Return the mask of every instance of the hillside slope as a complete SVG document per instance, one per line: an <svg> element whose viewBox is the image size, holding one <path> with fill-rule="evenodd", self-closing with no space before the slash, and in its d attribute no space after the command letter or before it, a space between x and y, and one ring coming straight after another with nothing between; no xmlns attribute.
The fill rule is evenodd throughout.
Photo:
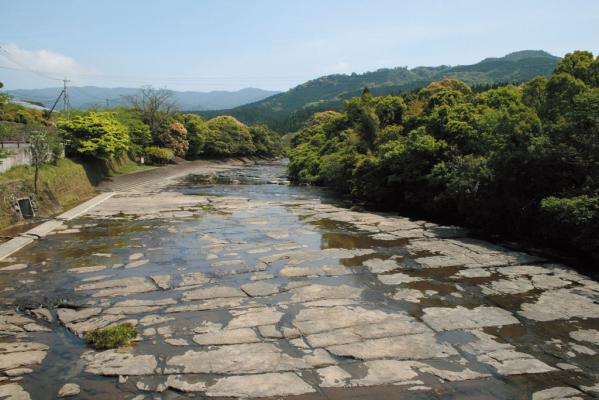
<svg viewBox="0 0 599 400"><path fill-rule="evenodd" d="M364 87L368 87L374 95L383 95L408 91L422 87L433 81L448 77L457 78L471 85L526 81L538 75L550 75L560 58L543 51L526 50L509 54L500 58L487 58L476 64L458 66L418 67L411 69L401 67L351 75L340 74L324 76L307 82L287 91L254 103L248 104L229 110L219 110L199 113L207 117L223 114L231 115L248 124L264 123L273 129L283 132L297 130L314 112L329 109L340 109L346 99L359 95Z"/></svg>
<svg viewBox="0 0 599 400"><path fill-rule="evenodd" d="M254 88L247 88L236 91L216 91L206 92L184 91L173 91L173 97L181 110L208 110L232 108L264 99L278 93L274 91L270 91ZM140 90L136 88L107 88L91 86L78 87L74 86L68 91L72 107L80 109L87 109L95 107L105 107L108 100L108 105L112 107L127 104L123 96L134 95ZM63 88L27 89L22 89L5 91L10 95L19 100L34 101L50 108Z"/></svg>

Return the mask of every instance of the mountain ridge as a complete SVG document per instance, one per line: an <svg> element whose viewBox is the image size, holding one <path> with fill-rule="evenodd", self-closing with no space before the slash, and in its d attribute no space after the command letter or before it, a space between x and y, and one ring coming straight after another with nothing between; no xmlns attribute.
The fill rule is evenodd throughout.
<svg viewBox="0 0 599 400"><path fill-rule="evenodd" d="M206 110L232 108L264 99L280 92L249 87L235 91L217 90L205 92L197 91L172 91L174 99L181 110ZM95 86L73 86L68 88L70 101L73 108L86 109L97 107L115 106L125 105L127 103L123 96L133 95L139 92L138 88L117 87L107 88ZM17 89L4 91L18 100L31 101L39 103L50 108L61 91L62 87L52 87L39 89Z"/></svg>
<svg viewBox="0 0 599 400"><path fill-rule="evenodd" d="M374 95L396 94L421 88L431 82L448 77L459 79L470 85L489 85L510 82L516 83L529 80L538 75L550 75L560 58L542 50L524 50L510 53L502 57L491 57L474 64L453 66L445 65L432 67L421 66L410 69L406 67L384 68L359 74L331 74L312 79L286 91L258 101L227 110L214 110L197 113L208 118L222 114L230 115L248 124L264 123L273 129L285 132L296 130L315 112L330 109L337 110L341 108L345 100L359 94L367 86Z"/></svg>

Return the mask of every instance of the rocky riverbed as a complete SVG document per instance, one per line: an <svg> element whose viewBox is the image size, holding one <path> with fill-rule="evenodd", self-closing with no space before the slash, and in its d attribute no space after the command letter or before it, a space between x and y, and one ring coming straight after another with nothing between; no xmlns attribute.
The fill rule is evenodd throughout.
<svg viewBox="0 0 599 400"><path fill-rule="evenodd" d="M471 238L465 229L382 214L348 210L320 190L285 185L282 165L274 164L232 171L221 177L187 176L168 181L154 180L121 192L0 265L0 399L51 399L61 396L76 398L139 399L292 397L299 399L437 399L441 398L502 399L585 399L599 396L599 283L551 260ZM133 323L139 334L132 347L94 352L81 340L85 332L123 322Z"/></svg>

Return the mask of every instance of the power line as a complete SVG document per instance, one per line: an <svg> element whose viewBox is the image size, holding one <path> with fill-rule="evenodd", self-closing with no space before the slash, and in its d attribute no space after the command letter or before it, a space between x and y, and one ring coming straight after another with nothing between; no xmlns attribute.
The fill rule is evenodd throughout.
<svg viewBox="0 0 599 400"><path fill-rule="evenodd" d="M48 75L40 71L29 68L13 58L12 54L5 49L0 45L0 53L7 59L13 63L21 67L21 70L33 73L50 80L60 81L62 80ZM20 70L16 68L4 67L1 68L7 69Z"/></svg>

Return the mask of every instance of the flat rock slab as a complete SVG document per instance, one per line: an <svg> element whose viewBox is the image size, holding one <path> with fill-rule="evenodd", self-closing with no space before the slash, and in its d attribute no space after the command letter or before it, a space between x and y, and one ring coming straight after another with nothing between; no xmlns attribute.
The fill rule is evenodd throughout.
<svg viewBox="0 0 599 400"><path fill-rule="evenodd" d="M234 318L227 324L227 328L231 329L249 327L255 327L263 325L269 325L276 324L280 321L284 314L281 312L273 308L261 307L262 308L257 308L246 311L234 312Z"/></svg>
<svg viewBox="0 0 599 400"><path fill-rule="evenodd" d="M479 330L473 330L468 332L475 336L475 340L467 344L459 346L466 352L476 356L477 360L490 366L496 369L499 374L504 375L515 375L552 372L557 370L528 354L516 351L515 347L508 343L503 343L499 341L493 336L485 333Z"/></svg>
<svg viewBox="0 0 599 400"><path fill-rule="evenodd" d="M384 360L367 361L363 364L367 369L367 373L365 377L360 379L355 379L351 381L351 386L370 386L402 383L411 381L418 376L418 373L414 371L412 362L408 361Z"/></svg>
<svg viewBox="0 0 599 400"><path fill-rule="evenodd" d="M73 396L77 395L80 393L80 389L79 385L72 383L67 383L61 387L58 393L58 397L61 398Z"/></svg>
<svg viewBox="0 0 599 400"><path fill-rule="evenodd" d="M167 290L171 288L172 277L169 275L152 275L150 277L158 287L164 290Z"/></svg>
<svg viewBox="0 0 599 400"><path fill-rule="evenodd" d="M420 333L431 332L430 328L423 324L408 316L396 315L392 315L380 322L376 322L339 329L309 335L305 338L312 347L322 347L359 342L363 340L415 334Z"/></svg>
<svg viewBox="0 0 599 400"><path fill-rule="evenodd" d="M257 281L259 282L248 283L241 286L241 290L249 296L254 297L267 296L275 294L279 292L279 286L273 283L261 281Z"/></svg>
<svg viewBox="0 0 599 400"><path fill-rule="evenodd" d="M371 260L364 261L363 264L365 266L373 273L378 273L376 274L383 273L393 271L400 268L400 265L395 260L391 259L384 260L382 259L369 259Z"/></svg>
<svg viewBox="0 0 599 400"><path fill-rule="evenodd" d="M213 286L215 287L201 288L196 290L190 291L183 293L183 301L204 300L218 298L246 297L247 297L245 293L238 288L226 286Z"/></svg>
<svg viewBox="0 0 599 400"><path fill-rule="evenodd" d="M228 374L252 374L281 371L293 371L311 367L302 359L289 356L271 343L254 343L223 346L214 350L202 351L196 351L190 350L182 355L174 356L166 361L166 373L205 373Z"/></svg>
<svg viewBox="0 0 599 400"><path fill-rule="evenodd" d="M503 309L495 307L482 306L471 309L459 306L455 308L437 307L431 307L424 309L423 321L436 330L441 331L459 329L470 329L482 327L510 325L511 324L518 324L519 322L511 313Z"/></svg>
<svg viewBox="0 0 599 400"><path fill-rule="evenodd" d="M411 360L426 359L445 358L457 354L456 350L447 344L438 343L434 335L429 333L422 333L424 334L409 335L369 340L348 344L332 346L327 347L328 351L335 355L345 357L352 357L357 359L368 360L384 358L392 358L400 360Z"/></svg>
<svg viewBox="0 0 599 400"><path fill-rule="evenodd" d="M338 366L328 366L328 367L317 369L320 378L320 382L319 386L323 388L334 387L343 387L348 386L348 382L353 377L346 371Z"/></svg>
<svg viewBox="0 0 599 400"><path fill-rule="evenodd" d="M336 306L332 307L313 307L300 310L292 322L295 327L305 335L307 335L360 325L382 322L389 318L389 314L379 310L371 310L358 306Z"/></svg>
<svg viewBox="0 0 599 400"><path fill-rule="evenodd" d="M570 332L569 336L574 339L581 342L585 342L592 343L599 346L599 330L589 329L587 330L579 330L572 332Z"/></svg>
<svg viewBox="0 0 599 400"><path fill-rule="evenodd" d="M128 353L118 353L113 350L106 351L97 353L93 352L84 354L82 357L87 363L85 370L86 372L98 375L114 376L119 375L151 375L156 373L157 363L156 358L152 355L135 355Z"/></svg>
<svg viewBox="0 0 599 400"><path fill-rule="evenodd" d="M24 390L19 384L13 383L8 384L0 386L0 398L10 400L31 400L29 393Z"/></svg>
<svg viewBox="0 0 599 400"><path fill-rule="evenodd" d="M57 315L60 321L64 324L66 324L86 319L99 314L103 309L95 307L93 308L85 308L78 310L71 309L67 308L57 308Z"/></svg>
<svg viewBox="0 0 599 400"><path fill-rule="evenodd" d="M130 278L125 278L87 283L80 285L75 288L76 291L88 291L98 290L91 296L96 297L103 297L143 293L157 290L157 287L143 277L128 277Z"/></svg>
<svg viewBox="0 0 599 400"><path fill-rule="evenodd" d="M0 344L0 353L4 354L5 353L21 352L36 351L44 351L48 350L48 346L44 344L33 342L4 342Z"/></svg>
<svg viewBox="0 0 599 400"><path fill-rule="evenodd" d="M350 269L344 266L340 265L325 265L318 267L296 267L289 266L285 267L279 271L279 275L285 277L297 277L320 276L336 276L349 275L353 273Z"/></svg>
<svg viewBox="0 0 599 400"><path fill-rule="evenodd" d="M597 318L599 315L599 304L590 297L577 294L574 289L559 289L543 292L535 303L525 303L521 305L521 310L519 314L529 319L539 321L548 321L562 319L568 319L576 317L585 318Z"/></svg>
<svg viewBox="0 0 599 400"><path fill-rule="evenodd" d="M347 285L334 286L317 284L312 284L310 285L304 286L290 290L293 294L291 300L294 302L304 302L323 299L356 299L360 297L364 289L352 287Z"/></svg>
<svg viewBox="0 0 599 400"><path fill-rule="evenodd" d="M574 388L570 387L556 387L548 389L542 390L534 393L531 400L550 400L577 399L581 399L584 394L580 391Z"/></svg>
<svg viewBox="0 0 599 400"><path fill-rule="evenodd" d="M0 268L0 271L13 271L25 269L29 266L26 264L15 264Z"/></svg>
<svg viewBox="0 0 599 400"><path fill-rule="evenodd" d="M216 383L208 388L206 392L207 396L220 397L240 397L245 398L300 395L302 394L315 392L316 390L294 373L290 372L284 373L271 373L256 375L232 376L218 379Z"/></svg>
<svg viewBox="0 0 599 400"><path fill-rule="evenodd" d="M193 337L194 342L200 345L222 345L231 344L254 343L261 341L254 330L249 328L242 328L238 329L228 329L200 334Z"/></svg>
<svg viewBox="0 0 599 400"><path fill-rule="evenodd" d="M386 285L399 285L401 284L415 282L424 280L424 278L415 277L402 273L393 273L395 274L390 274L378 275L379 281Z"/></svg>
<svg viewBox="0 0 599 400"><path fill-rule="evenodd" d="M67 328L76 334L80 336L87 332L106 327L108 325L116 322L123 318L123 315L112 315L108 314L90 318L90 319L80 322L75 322L67 324L66 325Z"/></svg>
<svg viewBox="0 0 599 400"><path fill-rule="evenodd" d="M36 365L40 364L45 358L48 352L40 350L34 350L30 351L22 351L0 354L0 370L8 370L18 368L25 366Z"/></svg>

